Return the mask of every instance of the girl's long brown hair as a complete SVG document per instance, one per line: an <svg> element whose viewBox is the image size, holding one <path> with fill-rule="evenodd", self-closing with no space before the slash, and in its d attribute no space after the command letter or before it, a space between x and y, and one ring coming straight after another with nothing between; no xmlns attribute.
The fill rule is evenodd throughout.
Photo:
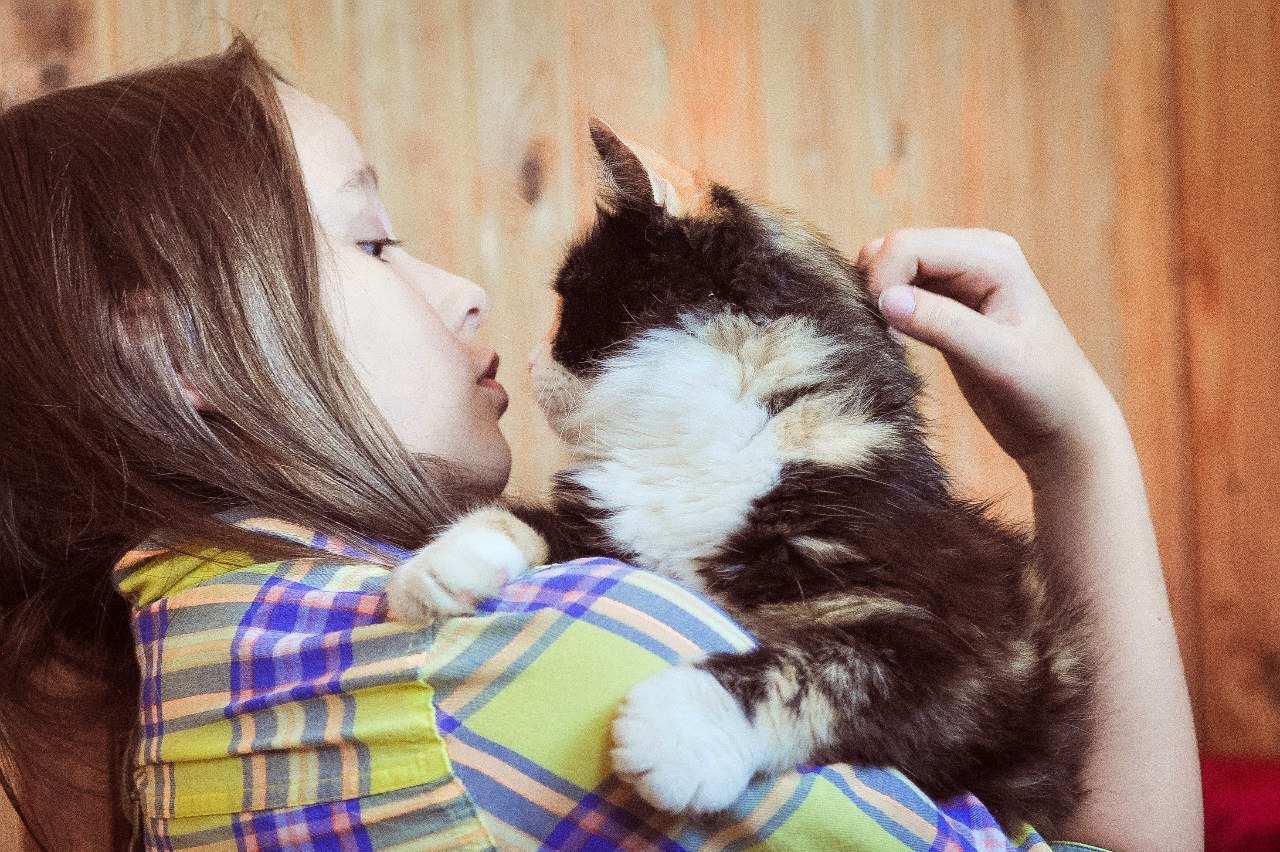
<svg viewBox="0 0 1280 852"><path fill-rule="evenodd" d="M126 606L110 584L110 567L131 546L161 527L176 542L200 538L255 549L266 557L289 555L289 548L239 532L210 517L218 509L245 504L358 541L371 538L410 548L425 543L467 500L461 477L412 456L394 438L342 356L321 307L317 232L275 80L281 78L239 34L224 52L55 92L0 112L0 511L0 750L27 822L47 848L70 848L66 814L88 809L91 796L110 796L117 815L109 843L118 848L129 836L128 807L115 779L126 771L128 738L137 716L138 678ZM182 396L179 372L217 413L198 414Z"/></svg>

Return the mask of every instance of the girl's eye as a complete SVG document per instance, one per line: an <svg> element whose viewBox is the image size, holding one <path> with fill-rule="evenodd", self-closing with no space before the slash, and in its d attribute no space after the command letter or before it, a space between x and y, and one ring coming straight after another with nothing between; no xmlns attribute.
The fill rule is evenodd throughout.
<svg viewBox="0 0 1280 852"><path fill-rule="evenodd" d="M377 240L357 241L356 245L363 251L373 257L380 260L386 260L382 257L384 249L390 246L400 245L401 241L393 239L375 239Z"/></svg>

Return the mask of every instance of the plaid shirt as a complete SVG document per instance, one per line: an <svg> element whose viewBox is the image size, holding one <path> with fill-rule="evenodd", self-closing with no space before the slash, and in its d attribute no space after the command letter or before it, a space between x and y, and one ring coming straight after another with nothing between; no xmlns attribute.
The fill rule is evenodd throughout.
<svg viewBox="0 0 1280 852"><path fill-rule="evenodd" d="M261 564L245 554L212 548L184 553L141 545L117 564L115 584L134 605L134 629L142 675L140 737L134 776L147 850L301 850L540 849L595 850L772 849L976 852L1050 849L1034 831L1010 841L972 795L935 805L897 771L841 765L809 768L753 784L726 814L694 820L656 812L609 772L608 729L614 711L632 685L686 656L752 647L753 639L710 602L657 575L602 558L545 567L510 584L475 617L449 619L428 630L387 622L383 587L389 574L337 540L271 518L227 515L237 525L351 557L351 563L335 564L306 559Z"/></svg>

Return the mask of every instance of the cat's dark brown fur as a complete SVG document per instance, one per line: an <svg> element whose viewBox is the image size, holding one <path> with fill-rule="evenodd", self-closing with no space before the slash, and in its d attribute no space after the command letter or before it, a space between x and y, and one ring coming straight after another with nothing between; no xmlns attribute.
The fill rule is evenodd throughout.
<svg viewBox="0 0 1280 852"><path fill-rule="evenodd" d="M755 633L760 647L745 654L716 654L636 687L615 724L614 766L651 802L668 809L711 810L728 805L755 772L779 772L805 761L896 766L934 798L972 790L1009 829L1025 820L1050 833L1080 800L1082 765L1090 744L1090 674L1083 612L1070 579L1038 557L1030 535L997 522L983 506L956 495L924 436L916 404L920 385L867 295L860 272L816 232L793 217L674 167L595 122L591 133L602 162L600 218L571 248L554 284L562 302L558 330L534 365L534 385L544 409L575 455L546 505L512 508L548 542L552 561L601 553L664 572L706 592Z"/></svg>

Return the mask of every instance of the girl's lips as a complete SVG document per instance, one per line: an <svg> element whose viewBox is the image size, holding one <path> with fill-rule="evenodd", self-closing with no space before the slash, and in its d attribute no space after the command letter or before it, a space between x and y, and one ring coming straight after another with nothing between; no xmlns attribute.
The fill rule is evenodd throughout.
<svg viewBox="0 0 1280 852"><path fill-rule="evenodd" d="M495 401L500 415L505 412L509 404L509 397L504 387L494 379L490 378L482 378L476 384L487 389L495 396Z"/></svg>
<svg viewBox="0 0 1280 852"><path fill-rule="evenodd" d="M500 357L495 353L490 362L488 369L477 380L476 384L489 390L494 394L496 403L499 410L499 415L505 411L509 403L509 398L505 388L496 380Z"/></svg>

